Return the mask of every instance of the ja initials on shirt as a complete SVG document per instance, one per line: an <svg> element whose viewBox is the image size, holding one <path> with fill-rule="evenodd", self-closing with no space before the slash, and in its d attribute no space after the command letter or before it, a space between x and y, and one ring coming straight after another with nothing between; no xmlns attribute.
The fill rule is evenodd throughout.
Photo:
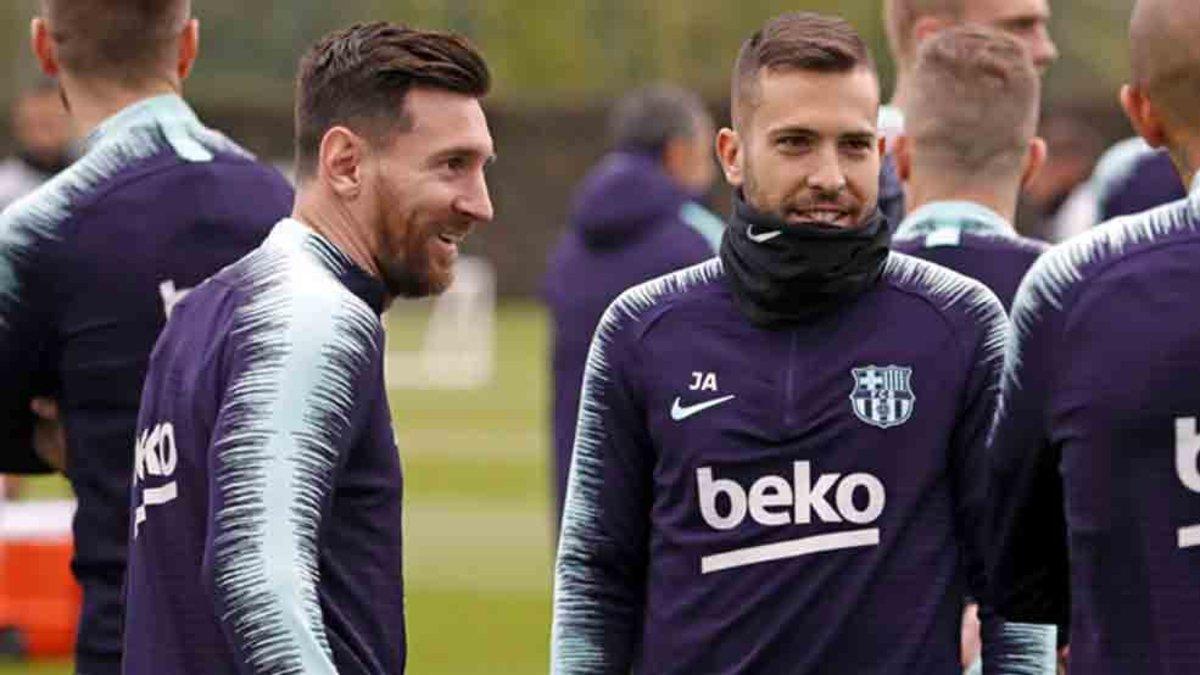
<svg viewBox="0 0 1200 675"><path fill-rule="evenodd" d="M691 372L692 380L688 390L692 391L718 391L717 378L715 373L707 372Z"/></svg>

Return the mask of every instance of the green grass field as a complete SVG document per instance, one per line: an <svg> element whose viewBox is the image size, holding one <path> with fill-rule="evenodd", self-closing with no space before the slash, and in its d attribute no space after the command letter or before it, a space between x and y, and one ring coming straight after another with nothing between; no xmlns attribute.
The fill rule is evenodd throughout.
<svg viewBox="0 0 1200 675"><path fill-rule="evenodd" d="M520 674L547 671L550 612L552 519L549 508L547 331L543 312L532 303L502 305L497 322L497 374L492 386L472 391L427 391L393 390L390 396L405 473L404 534L409 657L408 672L418 675L466 675L498 672ZM61 675L72 672L69 664L0 664L0 675ZM412 342L401 321L393 321L389 341L391 348ZM62 493L60 481L41 481L32 491L40 495Z"/></svg>

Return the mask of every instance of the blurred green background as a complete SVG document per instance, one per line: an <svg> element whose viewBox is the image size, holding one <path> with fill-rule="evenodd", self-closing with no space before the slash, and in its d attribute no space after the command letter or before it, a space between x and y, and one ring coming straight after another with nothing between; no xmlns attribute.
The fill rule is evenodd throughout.
<svg viewBox="0 0 1200 675"><path fill-rule="evenodd" d="M505 105L526 107L577 105L601 100L644 81L660 78L678 80L714 98L724 97L730 64L740 42L768 17L783 11L812 10L839 13L855 24L871 44L890 80L879 0L805 0L789 3L767 0L720 1L716 0L576 0L381 0L261 0L254 2L227 0L194 0L194 11L201 20L204 37L202 59L191 84L191 94L203 104L236 100L252 106L287 106L295 61L306 44L330 29L361 20L385 19L463 32L478 43L495 71L498 100ZM1052 98L1068 100L1083 96L1109 96L1127 72L1124 39L1132 0L1052 0L1053 30L1063 57L1048 78ZM26 53L27 20L37 0L5 0L0 9L0 58L18 80L30 66Z"/></svg>

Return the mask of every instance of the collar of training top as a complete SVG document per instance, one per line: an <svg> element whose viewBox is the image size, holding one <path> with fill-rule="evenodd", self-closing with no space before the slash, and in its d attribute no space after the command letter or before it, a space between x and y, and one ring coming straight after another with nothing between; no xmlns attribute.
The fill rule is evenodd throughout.
<svg viewBox="0 0 1200 675"><path fill-rule="evenodd" d="M384 283L361 268L334 244L307 225L292 218L286 218L278 223L272 230L264 246L271 245L301 249L334 275L340 283L368 305L377 315L381 315L385 306L387 291Z"/></svg>
<svg viewBox="0 0 1200 675"><path fill-rule="evenodd" d="M171 146L185 159L191 161L208 161L212 155L206 148L187 137L183 130L202 126L194 111L181 97L175 94L165 94L143 99L126 107L119 112L100 123L81 143L82 152L88 152L103 140L122 136L136 129L156 126L162 130Z"/></svg>
<svg viewBox="0 0 1200 675"><path fill-rule="evenodd" d="M895 236L896 240L916 238L939 231L950 230L1004 237L1016 237L1016 231L1010 223L995 211L975 202L963 201L941 201L928 203L909 214L896 230Z"/></svg>

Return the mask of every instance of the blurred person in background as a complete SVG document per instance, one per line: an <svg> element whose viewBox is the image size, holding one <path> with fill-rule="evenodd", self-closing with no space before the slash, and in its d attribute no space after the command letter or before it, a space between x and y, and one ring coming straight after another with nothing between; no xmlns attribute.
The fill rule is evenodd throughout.
<svg viewBox="0 0 1200 675"><path fill-rule="evenodd" d="M1004 620L1033 624L1070 624L1070 673L1157 675L1200 672L1200 398L1200 314L1195 309L1200 280L1200 4L1192 0L1138 0L1130 27L1132 81L1120 95L1128 117L1150 147L1166 149L1190 196L1143 213L1115 219L1052 249L1034 265L1020 288L1012 311L1013 339L1006 358L1000 410L990 451L992 498L988 530L994 533L989 577L996 614Z"/></svg>
<svg viewBox="0 0 1200 675"><path fill-rule="evenodd" d="M1087 221L1084 230L1096 224L1091 194L1086 187L1105 141L1088 120L1086 110L1059 109L1047 112L1043 117L1039 132L1046 144L1046 162L1022 187L1016 223L1020 232L1026 236L1050 242L1062 241L1072 235L1070 223L1082 220Z"/></svg>
<svg viewBox="0 0 1200 675"><path fill-rule="evenodd" d="M840 18L798 12L773 18L741 46L732 81L733 127L718 132L718 152L727 182L735 189L734 212L716 260L645 283L622 294L601 319L588 360L557 561L551 659L554 673L845 673L958 675L963 671L960 629L967 594L984 599L984 442L993 414L1006 331L1005 311L987 287L961 274L888 249L891 231L877 205L881 143L876 127L880 97L875 66L860 36ZM986 637L1014 650L1031 647L989 623ZM1053 648L1018 655L1053 667Z"/></svg>
<svg viewBox="0 0 1200 675"><path fill-rule="evenodd" d="M1036 135L1040 101L1040 81L1022 43L1002 32L968 24L941 32L921 46L909 84L913 97L908 106L913 113L903 135L897 141L895 156L900 176L905 182L909 214L895 234L893 249L923 258L979 280L992 290L1008 310L1022 277L1048 245L1018 235L1013 225L1019 190L1036 174L1046 158L1046 143Z"/></svg>
<svg viewBox="0 0 1200 675"><path fill-rule="evenodd" d="M1089 179L1078 188L1055 222L1054 241L1062 241L1092 229L1095 225L1121 216L1137 214L1188 196L1178 172L1168 152L1161 148L1152 148L1142 137L1133 137L1118 142L1101 155Z"/></svg>
<svg viewBox="0 0 1200 675"><path fill-rule="evenodd" d="M0 368L6 383L0 390L0 472L32 473L64 470L78 501L73 527L75 548L72 569L84 592L75 666L80 674L105 675L120 672L122 592L128 543L130 481L134 467L135 427L139 397L153 343L174 305L187 290L256 246L292 203L292 190L281 176L219 133L204 127L179 94L198 54L199 34L188 0L43 0L32 24L32 48L43 73L56 79L78 136L85 139L78 161L0 215Z"/></svg>
<svg viewBox="0 0 1200 675"><path fill-rule="evenodd" d="M264 673L398 675L404 671L407 653L402 574L402 475L383 375L383 327L379 317L393 298L438 295L450 286L462 239L493 215L484 171L495 153L480 99L490 90L491 76L481 56L463 38L379 22L352 26L324 37L301 60L297 81L296 134L298 193L291 218L281 220L261 247L213 277L179 304L155 348L139 414L132 542L127 589L125 674L180 675L191 673Z"/></svg>
<svg viewBox="0 0 1200 675"><path fill-rule="evenodd" d="M0 210L17 199L33 191L43 183L69 165L71 144L73 136L70 118L64 106L57 87L52 80L46 79L20 93L12 104L11 119L12 138L15 145L15 155L0 163Z"/></svg>
<svg viewBox="0 0 1200 675"><path fill-rule="evenodd" d="M908 106L914 95L910 83L920 44L941 30L965 23L976 23L1010 33L1025 44L1039 72L1043 73L1058 57L1058 51L1049 34L1050 0L883 0L883 12L888 45L896 70L896 81L892 102L880 108L879 129L886 142L887 153L881 171L881 208L897 225L904 216L904 197L891 154L896 138L903 133Z"/></svg>
<svg viewBox="0 0 1200 675"><path fill-rule="evenodd" d="M927 39L946 28L966 23L979 24L1009 33L1025 45L1036 69L1043 74L1058 59L1058 50L1049 33L1049 24L1051 13L1049 0L884 0L883 11L888 44L896 69L896 81L892 102L881 109L879 130L890 141L904 131L910 103L919 95L912 85L919 46Z"/></svg>
<svg viewBox="0 0 1200 675"><path fill-rule="evenodd" d="M553 375L554 379L553 428L556 513L561 516L579 407L579 396L588 349L597 324L606 307L626 288L711 258L716 253L725 224L699 204L717 177L712 142L715 131L713 121L698 95L676 86L661 84L631 92L615 105L608 120L612 149L584 179L574 195L569 227L551 254L543 288L554 322Z"/></svg>

